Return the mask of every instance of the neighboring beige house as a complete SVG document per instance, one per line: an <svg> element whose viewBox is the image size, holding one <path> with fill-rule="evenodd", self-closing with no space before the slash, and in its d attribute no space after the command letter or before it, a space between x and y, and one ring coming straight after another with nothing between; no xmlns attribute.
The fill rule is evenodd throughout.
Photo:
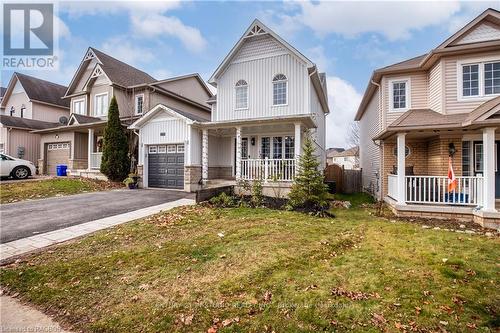
<svg viewBox="0 0 500 333"><path fill-rule="evenodd" d="M389 66L374 71L355 118L360 124L360 165L362 169L364 188L380 200L384 199L398 215L410 215L466 219L492 226L499 226L500 216L496 207L496 198L500 198L500 171L497 167L500 118L500 12L488 9L433 50L423 55ZM457 178L457 188L452 192L448 192L447 180L449 155Z"/></svg>
<svg viewBox="0 0 500 333"><path fill-rule="evenodd" d="M340 166L345 169L349 169L353 170L355 169L359 169L359 147L353 147L346 150L338 151L334 150L327 154L327 165L336 164Z"/></svg>
<svg viewBox="0 0 500 333"><path fill-rule="evenodd" d="M218 67L208 82L217 88L217 96L207 99L212 107L211 117L205 119L186 114L164 105L158 105L147 115L129 127L139 132L140 141L139 164L144 166L144 186L176 188L192 191L221 184L234 185L241 181L262 180L265 194L273 195L272 190L279 186L285 193L295 176L297 161L306 132L310 133L322 166L326 164L325 143L325 117L329 113L326 86L325 73L319 73L316 65L258 20L255 20ZM161 136L163 130L167 135Z"/></svg>
<svg viewBox="0 0 500 333"><path fill-rule="evenodd" d="M60 125L60 121L64 122L68 120L69 116L69 102L62 99L67 87L20 73L14 73L5 91L0 104L0 151L12 156L29 160L36 164L39 157L40 134L29 133L33 130L39 130Z"/></svg>
<svg viewBox="0 0 500 333"><path fill-rule="evenodd" d="M94 177L102 177L99 170L101 162L103 141L103 131L106 125L108 108L112 97L116 97L122 122L125 127L142 117L147 111L160 104L201 119L209 119L211 110L206 101L212 97L212 93L198 74L193 74L162 80L156 80L148 74L116 59L94 48L89 48L79 66L63 98L69 102L71 114L67 125L49 129L34 131L41 136L39 168L45 174L55 174L57 164L66 164L71 175ZM137 162L137 152L138 136L129 130L129 144L135 151L133 157ZM166 135L164 131L157 135Z"/></svg>

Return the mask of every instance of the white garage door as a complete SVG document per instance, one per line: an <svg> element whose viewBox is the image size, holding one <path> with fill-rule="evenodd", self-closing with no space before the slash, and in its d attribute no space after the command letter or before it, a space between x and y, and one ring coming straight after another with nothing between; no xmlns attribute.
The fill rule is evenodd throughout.
<svg viewBox="0 0 500 333"><path fill-rule="evenodd" d="M70 156L70 150L71 146L69 142L62 143L51 143L47 144L47 166L46 173L50 175L56 175L56 169L57 165L61 164L68 165L69 160Z"/></svg>

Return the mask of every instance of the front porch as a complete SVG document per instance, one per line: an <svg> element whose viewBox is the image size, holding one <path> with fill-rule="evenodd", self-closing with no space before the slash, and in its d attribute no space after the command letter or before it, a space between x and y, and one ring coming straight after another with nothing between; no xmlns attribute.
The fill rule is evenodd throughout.
<svg viewBox="0 0 500 333"><path fill-rule="evenodd" d="M413 216L429 218L449 218L461 220L472 220L484 226L495 228L500 228L499 202L495 199L500 195L499 173L497 166L497 145L496 126L471 130L450 130L445 133L438 131L416 131L400 132L383 140L383 189L384 199L397 216ZM449 191L448 170L449 160L451 160L456 180L456 186Z"/></svg>

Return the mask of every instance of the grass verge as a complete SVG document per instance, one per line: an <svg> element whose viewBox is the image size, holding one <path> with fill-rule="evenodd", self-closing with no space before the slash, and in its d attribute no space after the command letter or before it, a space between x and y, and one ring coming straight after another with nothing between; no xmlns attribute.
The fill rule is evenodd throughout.
<svg viewBox="0 0 500 333"><path fill-rule="evenodd" d="M12 182L4 184L0 183L0 203L4 204L26 200L50 197L62 195L68 195L81 193L107 190L115 188L123 188L122 184L113 183L106 181L97 180L82 178L56 178L37 181L26 181Z"/></svg>
<svg viewBox="0 0 500 333"><path fill-rule="evenodd" d="M12 293L17 293L25 300L54 315L59 322L77 331L92 332L227 332L399 331L493 331L499 328L500 295L499 275L500 241L494 238L423 229L418 225L377 218L362 209L336 209L336 219L320 219L293 212L248 208L216 209L194 206L173 211L97 233L91 236L30 257L23 262L4 267L0 272L0 284Z"/></svg>

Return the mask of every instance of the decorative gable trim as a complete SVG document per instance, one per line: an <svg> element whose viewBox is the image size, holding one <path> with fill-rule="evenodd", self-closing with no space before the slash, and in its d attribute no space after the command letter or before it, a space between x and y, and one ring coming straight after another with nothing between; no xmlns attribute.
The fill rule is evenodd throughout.
<svg viewBox="0 0 500 333"><path fill-rule="evenodd" d="M185 122L189 124L193 122L192 120L182 115L168 107L162 104L158 104L143 116L137 120L131 125L127 129L140 129L149 122L154 120L154 119L159 113L163 112L173 117L184 120Z"/></svg>
<svg viewBox="0 0 500 333"><path fill-rule="evenodd" d="M95 54L91 48L89 48L83 60L83 61L90 60L92 59L97 58Z"/></svg>
<svg viewBox="0 0 500 333"><path fill-rule="evenodd" d="M257 24L255 24L250 30L247 34L246 37L251 37L253 36L266 34L267 32Z"/></svg>
<svg viewBox="0 0 500 333"><path fill-rule="evenodd" d="M69 125L73 125L75 124L79 125L79 123L77 119L73 113L72 112L68 121L68 127Z"/></svg>

